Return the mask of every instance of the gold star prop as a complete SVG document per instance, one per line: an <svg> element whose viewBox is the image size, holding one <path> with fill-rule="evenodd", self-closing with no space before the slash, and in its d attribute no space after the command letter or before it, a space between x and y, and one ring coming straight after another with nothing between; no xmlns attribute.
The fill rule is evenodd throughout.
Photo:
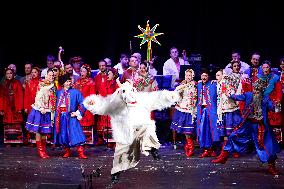
<svg viewBox="0 0 284 189"><path fill-rule="evenodd" d="M148 19L145 29L141 28L139 24L138 27L142 33L133 37L142 38L142 40L140 44L140 48L144 43L148 42L147 47L147 61L150 61L152 58L152 53L151 42L153 41L159 45L162 45L157 41L156 36L162 35L164 33L155 33L156 27L160 25L158 24L156 24L151 30L150 28L149 21Z"/></svg>

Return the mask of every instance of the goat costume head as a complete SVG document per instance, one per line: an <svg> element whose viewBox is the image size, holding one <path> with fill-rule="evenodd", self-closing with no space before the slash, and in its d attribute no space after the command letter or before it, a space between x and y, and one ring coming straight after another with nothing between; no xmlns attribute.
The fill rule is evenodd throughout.
<svg viewBox="0 0 284 189"><path fill-rule="evenodd" d="M112 97L111 102L118 96L120 96L123 102L128 106L135 106L137 103L137 91L133 86L133 84L131 80L126 80L126 82L122 84L120 82L118 77L116 81L119 87L114 93Z"/></svg>

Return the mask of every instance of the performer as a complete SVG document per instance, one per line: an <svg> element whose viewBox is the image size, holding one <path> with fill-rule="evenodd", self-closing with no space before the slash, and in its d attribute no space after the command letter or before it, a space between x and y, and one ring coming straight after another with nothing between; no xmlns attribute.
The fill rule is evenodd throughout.
<svg viewBox="0 0 284 189"><path fill-rule="evenodd" d="M276 152L277 153L281 152L279 146L274 136L272 129L269 125L267 111L269 109L271 110L275 108L269 96L272 90L274 89L275 83L279 78L277 75L271 74L268 71L270 67L269 65L265 63L262 66L263 75L259 75L257 80L253 84L253 92L247 92L241 95L231 95L230 99L231 98L238 101L245 101L245 107L243 115L244 119L241 124L236 127L229 137L228 140L221 153L215 160L212 160L213 163L220 163L224 164L227 160L230 152L234 152L236 151L240 153L246 151L248 147L249 142L252 140L254 143L258 157L259 157L261 162L269 164L268 172L273 175L278 175L279 173L276 169L275 165L275 161L277 158Z"/></svg>
<svg viewBox="0 0 284 189"><path fill-rule="evenodd" d="M23 135L22 126L23 118L22 114L23 106L23 89L21 84L19 80L15 79L15 74L14 70L10 68L6 68L5 72L5 76L3 80L0 84L1 88L0 95L2 99L2 101L0 105L0 114L3 115L4 135L4 143L15 143L20 144L18 143L23 143Z"/></svg>
<svg viewBox="0 0 284 189"><path fill-rule="evenodd" d="M28 116L26 124L26 129L31 132L36 133L36 143L39 156L44 159L49 157L46 153L46 141L47 137L46 135L51 133L52 131L52 122L55 108L56 98L55 96L56 88L54 84L54 74L52 70L53 69L48 69L44 80L40 82L38 86L34 104L32 104L32 109L29 115Z"/></svg>
<svg viewBox="0 0 284 189"><path fill-rule="evenodd" d="M84 153L84 147L82 146L86 143L86 138L81 127L79 120L81 120L84 113L86 109L83 104L83 96L79 90L71 88L72 82L72 78L68 73L59 77L59 83L63 88L56 92L56 97L57 101L56 102L55 121L54 132L54 142L55 144L64 146L65 150L63 157L65 158L70 157L71 153L71 147L76 147L79 155L79 158L83 159L87 159L87 157Z"/></svg>
<svg viewBox="0 0 284 189"><path fill-rule="evenodd" d="M186 85L186 87L182 88L184 89L180 91L181 99L177 104L175 107L176 108L171 125L171 129L178 132L179 133L185 134L186 138L186 142L184 147L185 153L187 157L191 157L193 155L194 151L194 143L193 139L196 135L196 128L195 124L196 118L197 111L196 113L197 91L196 86L197 82L193 81L194 75L194 71L191 69L187 69L185 72L185 80L181 82L181 85Z"/></svg>
<svg viewBox="0 0 284 189"><path fill-rule="evenodd" d="M280 76L280 80L282 87L282 96L281 111L282 117L281 115L282 129L282 148L284 145L284 141L283 137L284 133L284 58L281 58L280 61L280 69L281 67Z"/></svg>
<svg viewBox="0 0 284 189"><path fill-rule="evenodd" d="M63 87L62 86L61 87L59 82L60 72L60 68L61 70L60 65L54 65L54 67L52 68L54 75L54 84L57 90L59 90Z"/></svg>
<svg viewBox="0 0 284 189"><path fill-rule="evenodd" d="M217 112L218 118L217 122L219 135L223 137L224 141L223 145L225 145L227 138L231 133L236 126L240 124L242 120L239 103L229 98L232 94L242 94L243 90L243 85L244 81L248 80L248 76L245 74L241 74L240 71L241 65L239 61L232 61L231 63L232 73L229 74L224 76L221 82L221 86L219 91L218 92L218 103ZM236 158L240 157L239 156L236 152L232 154ZM251 82L246 82L249 83Z"/></svg>
<svg viewBox="0 0 284 189"><path fill-rule="evenodd" d="M28 115L31 112L32 108L32 104L34 104L37 90L40 80L40 69L37 67L33 67L31 73L31 79L27 81L25 81L24 104L24 110Z"/></svg>
<svg viewBox="0 0 284 189"><path fill-rule="evenodd" d="M32 104L36 103L35 102L35 99L38 86L41 79L40 78L40 70L38 67L34 67L31 71L31 79L29 80L25 80L24 86L25 84L24 97L24 113L28 116L32 109ZM27 131L26 136L27 142L34 143L35 143L35 134Z"/></svg>
<svg viewBox="0 0 284 189"><path fill-rule="evenodd" d="M147 63L143 62L141 62L139 66L139 68L136 75L135 75L133 80L134 80L133 86L137 89L138 93L139 91L144 92L149 92L158 90L158 84L157 82L152 75L149 74L148 69Z"/></svg>
<svg viewBox="0 0 284 189"><path fill-rule="evenodd" d="M117 70L114 68L109 68L108 71L106 86L106 90L108 95L113 94L119 86L118 85L116 81L116 80L118 77L118 70ZM112 132L111 119L109 115L107 115L107 123L103 128L103 135L104 140L107 140L107 147L113 149L115 148L115 142L111 136L110 138Z"/></svg>
<svg viewBox="0 0 284 189"><path fill-rule="evenodd" d="M150 119L150 112L157 109L161 110L161 109L169 107L175 103L179 98L178 91L157 91L146 93L148 92L136 92L136 90L133 86L132 82L128 80L122 84L117 80L119 87L114 94L104 97L97 95L91 95L84 100L84 106L94 114L110 115L112 124L113 133L113 137L116 143L113 163L113 167L111 171L112 177L112 182L114 183L118 182L120 172L134 167L138 164L140 157L140 153L148 156L150 152L155 159L159 159L160 157L157 150L161 146L155 133L155 121Z"/></svg>
<svg viewBox="0 0 284 189"><path fill-rule="evenodd" d="M98 94L102 96L107 96L107 89L106 85L107 79L107 74L106 63L104 60L100 60L98 64L99 64L99 73L94 77L95 89L95 94ZM102 145L104 144L103 135L103 131L104 127L110 123L109 117L105 115L96 115L96 130L98 137L98 139L95 145L98 146Z"/></svg>
<svg viewBox="0 0 284 189"><path fill-rule="evenodd" d="M219 135L217 131L217 89L216 82L209 82L209 72L205 69L203 69L201 75L201 81L198 82L197 87L197 99L198 97L197 104L197 131L198 139L200 144L200 148L204 148L204 152L198 157L202 158L207 157L212 157L216 156L216 155L212 147L214 141L219 141Z"/></svg>
<svg viewBox="0 0 284 189"><path fill-rule="evenodd" d="M137 73L139 67L139 63L137 57L132 55L129 60L129 68L123 72L121 80L123 84L126 80L130 80L134 81L134 77L138 74Z"/></svg>
<svg viewBox="0 0 284 189"><path fill-rule="evenodd" d="M271 92L270 97L274 105L275 109L272 111L268 111L268 118L270 126L272 126L275 136L278 142L283 146L284 142L283 138L284 132L284 112L283 108L284 104L284 78L284 58L281 58L280 61L280 68L281 70L279 72L280 80L275 83L275 89Z"/></svg>
<svg viewBox="0 0 284 189"><path fill-rule="evenodd" d="M283 131L282 122L284 118L282 113L281 110L282 106L281 105L283 96L282 91L282 85L280 80L275 83L275 87L273 91L271 92L270 97L271 100L275 108L272 110L268 111L268 116L269 124L272 128L276 138L279 143L283 143L283 137L282 135Z"/></svg>
<svg viewBox="0 0 284 189"><path fill-rule="evenodd" d="M180 82L180 65L189 65L189 63L188 61L184 61L184 59L178 57L179 53L178 49L176 47L172 47L170 50L170 58L164 63L163 68L163 75L172 75L172 80L171 87L173 88L179 84Z"/></svg>
<svg viewBox="0 0 284 189"><path fill-rule="evenodd" d="M83 64L85 65L82 65L80 69L81 69L80 73L81 75L80 79L77 80L74 85L74 89L75 89L79 90L82 94L84 98L92 94L95 94L95 91L94 82L92 78L90 78L91 74L91 67L87 64ZM94 115L92 114L87 110L84 115L80 123L83 128L83 131L87 139L87 144L93 144L93 135L94 119Z"/></svg>

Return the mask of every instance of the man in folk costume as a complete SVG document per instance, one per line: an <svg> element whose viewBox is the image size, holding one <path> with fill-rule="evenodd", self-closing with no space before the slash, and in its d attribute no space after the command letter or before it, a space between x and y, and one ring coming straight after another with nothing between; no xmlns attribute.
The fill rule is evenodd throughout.
<svg viewBox="0 0 284 189"><path fill-rule="evenodd" d="M280 66L281 70L280 79L282 87L282 101L281 105L282 123L282 135L283 133L282 137L284 134L284 58L281 58L280 62ZM282 144L284 143L282 140Z"/></svg>
<svg viewBox="0 0 284 189"><path fill-rule="evenodd" d="M271 92L270 97L271 100L274 105L275 109L273 110L268 111L268 115L269 125L272 127L276 138L279 143L283 143L283 133L284 129L282 125L283 119L284 121L283 111L283 109L281 113L281 109L283 108L281 103L282 103L283 96L282 91L282 85L280 80L275 83L275 87L273 91Z"/></svg>
<svg viewBox="0 0 284 189"><path fill-rule="evenodd" d="M79 155L79 158L84 159L88 158L84 154L84 149L83 145L86 143L86 138L84 134L81 126L79 120L81 120L83 115L86 110L83 104L83 99L84 99L82 94L79 90L71 88L72 82L71 76L68 74L59 77L59 84L64 87L55 93L57 98L56 105L55 117L54 136L54 143L59 145L64 146L65 150L63 157L65 158L70 157L71 153L71 147L76 147Z"/></svg>
<svg viewBox="0 0 284 189"><path fill-rule="evenodd" d="M270 97L275 105L275 112L271 111L268 112L268 116L269 118L270 124L273 128L277 141L282 145L284 144L284 137L283 139L284 133L284 58L281 58L280 61L280 69L279 73L280 77L280 81L276 82L275 87L275 91L274 89L270 96Z"/></svg>
<svg viewBox="0 0 284 189"><path fill-rule="evenodd" d="M138 92L136 90L133 86L132 82L127 80L125 83L121 84L117 78L117 81L120 87L116 90L114 94L104 97L97 95L91 95L84 100L85 107L94 114L106 115L110 114L113 132L113 137L116 143L115 151L114 154L113 167L111 171L112 181L114 183L118 182L119 178L120 172L127 170L136 166L140 159L140 153L141 153L147 156L151 153L155 160L160 158L157 150L160 146L155 130L155 121L151 119L150 112L154 110L167 108L176 103L179 99L179 95L177 91L168 91Z"/></svg>
<svg viewBox="0 0 284 189"><path fill-rule="evenodd" d="M221 153L216 159L211 162L216 163L220 163L224 164L228 160L229 152L239 152L237 153L245 152L248 148L250 142L253 141L257 154L259 158L262 163L268 163L268 172L273 175L278 175L279 173L276 169L275 165L275 161L277 158L276 154L280 152L280 149L268 120L268 110L275 110L275 107L270 97L271 92L275 89L275 83L280 79L277 75L270 73L270 66L267 62L262 65L262 70L263 74L259 74L257 80L253 84L253 91L244 93L240 95L234 94L230 96L233 100L240 101L245 101L245 107L243 111L243 120L234 130L228 138L228 140L226 144L223 148Z"/></svg>
<svg viewBox="0 0 284 189"><path fill-rule="evenodd" d="M98 64L99 64L99 72L94 78L95 90L95 94L97 94L103 96L107 96L107 86L106 88L107 82L107 73L106 64L107 64L104 60L100 60ZM102 145L104 144L103 135L103 128L109 125L110 125L110 120L108 116L104 115L96 115L96 131L98 135L98 140L96 144L97 146Z"/></svg>
<svg viewBox="0 0 284 189"><path fill-rule="evenodd" d="M213 149L213 141L219 141L219 135L217 131L217 86L216 82L209 82L209 72L205 69L203 69L201 75L201 81L198 82L197 87L197 134L200 146L205 151L198 157L202 158L207 157L215 157L216 155Z"/></svg>

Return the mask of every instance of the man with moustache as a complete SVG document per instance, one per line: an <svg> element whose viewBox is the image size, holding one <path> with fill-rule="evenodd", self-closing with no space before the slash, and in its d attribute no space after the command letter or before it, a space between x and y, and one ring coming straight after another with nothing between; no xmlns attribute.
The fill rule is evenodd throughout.
<svg viewBox="0 0 284 189"><path fill-rule="evenodd" d="M33 65L32 63L28 62L26 62L25 67L25 76L21 77L20 80L20 81L23 86L24 89L25 87L25 82L29 81L31 78L31 73Z"/></svg>
<svg viewBox="0 0 284 189"><path fill-rule="evenodd" d="M108 93L107 92L107 70L106 68L107 64L105 60L101 60L98 62L99 66L99 70L98 74L94 77L95 89L95 94L98 94L104 97L105 95L106 97ZM97 115L96 120L96 124L95 122L96 127L96 131L98 136L98 139L96 143L97 146L100 146L104 144L103 135L103 128L104 128L109 125L110 125L110 120L109 116L103 115Z"/></svg>
<svg viewBox="0 0 284 189"><path fill-rule="evenodd" d="M197 134L200 146L205 151L198 157L202 158L207 157L215 157L216 155L213 149L213 142L219 140L219 135L217 131L217 86L216 82L209 82L209 72L204 68L201 72L201 81L198 82L197 87Z"/></svg>

